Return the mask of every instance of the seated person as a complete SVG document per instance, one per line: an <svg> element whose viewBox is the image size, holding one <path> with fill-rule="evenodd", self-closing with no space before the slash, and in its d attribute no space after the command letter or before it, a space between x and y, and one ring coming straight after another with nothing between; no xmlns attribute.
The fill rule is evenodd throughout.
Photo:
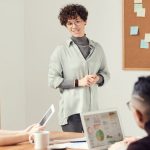
<svg viewBox="0 0 150 150"><path fill-rule="evenodd" d="M40 124L34 124L28 127L24 130L18 131L12 131L4 130L0 130L0 146L9 145L11 145L19 143L28 141L29 135L31 133L37 131L44 130L44 127L39 125Z"/></svg>
<svg viewBox="0 0 150 150"><path fill-rule="evenodd" d="M134 88L132 94L132 96L131 101L130 101L127 103L129 107L132 112L136 122L138 126L146 131L148 135L146 137L139 139L133 138L133 137L129 139L124 139L126 140L117 143L113 145L108 149L111 150L116 150L120 149L119 146L121 144L129 144L127 150L150 150L150 76L146 76L148 77L139 77L138 81L135 83Z"/></svg>

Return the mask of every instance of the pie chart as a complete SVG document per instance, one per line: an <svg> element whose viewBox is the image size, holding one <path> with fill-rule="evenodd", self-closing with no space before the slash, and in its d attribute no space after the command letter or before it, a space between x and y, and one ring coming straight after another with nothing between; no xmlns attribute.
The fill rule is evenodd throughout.
<svg viewBox="0 0 150 150"><path fill-rule="evenodd" d="M96 133L96 137L98 141L103 141L104 139L104 134L102 130L100 128Z"/></svg>

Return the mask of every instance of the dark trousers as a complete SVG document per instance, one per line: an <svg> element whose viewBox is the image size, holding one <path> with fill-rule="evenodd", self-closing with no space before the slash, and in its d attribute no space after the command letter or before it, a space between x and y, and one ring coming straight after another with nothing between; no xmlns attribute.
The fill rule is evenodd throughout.
<svg viewBox="0 0 150 150"><path fill-rule="evenodd" d="M68 117L68 124L64 125L61 126L63 131L66 132L77 132L82 133L83 132L83 128L80 116L80 114L75 114Z"/></svg>

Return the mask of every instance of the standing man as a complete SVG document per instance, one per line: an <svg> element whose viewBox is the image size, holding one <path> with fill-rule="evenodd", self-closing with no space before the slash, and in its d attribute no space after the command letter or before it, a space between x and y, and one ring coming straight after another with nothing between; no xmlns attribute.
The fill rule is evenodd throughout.
<svg viewBox="0 0 150 150"><path fill-rule="evenodd" d="M91 40L86 37L85 28L87 22L88 12L84 6L77 4L71 4L67 5L61 9L58 17L60 21L61 25L65 26L71 35L71 36L64 44L57 47L51 56L49 66L48 81L50 86L54 88L59 88L61 93L61 99L59 105L59 122L62 127L63 131L74 132L83 132L82 124L81 122L80 113L98 110L99 106L98 108L100 97L98 97L98 87L102 86L109 78L109 74L106 63L105 55L103 50L100 44Z"/></svg>

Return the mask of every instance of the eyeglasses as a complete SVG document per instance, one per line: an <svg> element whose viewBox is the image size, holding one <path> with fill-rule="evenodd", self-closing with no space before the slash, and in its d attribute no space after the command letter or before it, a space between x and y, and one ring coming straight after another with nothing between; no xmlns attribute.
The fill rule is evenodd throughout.
<svg viewBox="0 0 150 150"><path fill-rule="evenodd" d="M73 24L77 26L82 25L80 24L84 21L80 20L77 20L73 21L69 21L65 24L70 27L74 25Z"/></svg>
<svg viewBox="0 0 150 150"><path fill-rule="evenodd" d="M126 104L129 109L130 111L131 109L131 101L128 101Z"/></svg>
<svg viewBox="0 0 150 150"><path fill-rule="evenodd" d="M129 109L130 110L137 109L132 103L131 101L128 101L126 104Z"/></svg>

